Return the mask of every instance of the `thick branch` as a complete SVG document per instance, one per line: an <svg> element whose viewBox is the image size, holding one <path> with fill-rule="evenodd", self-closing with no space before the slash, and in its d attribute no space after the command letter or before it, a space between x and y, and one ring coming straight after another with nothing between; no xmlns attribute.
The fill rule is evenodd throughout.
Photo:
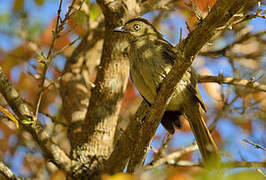
<svg viewBox="0 0 266 180"><path fill-rule="evenodd" d="M80 142L83 137L80 135L81 131L86 115L89 102L90 91L89 91L92 86L89 82L91 77L94 72L95 68L99 63L100 55L102 47L103 32L103 24L101 21L96 28L92 30L83 38L81 42L68 59L63 73L60 82L60 94L62 98L63 107L64 115L68 123L69 129L68 134L71 145L71 148L75 148Z"/></svg>
<svg viewBox="0 0 266 180"><path fill-rule="evenodd" d="M116 27L120 25L131 17L136 15L137 9L139 9L138 4L134 1L130 0L126 1L115 1L99 0L98 2L105 16L105 24L104 41L101 62L99 66L95 83L95 86L92 90L88 110L85 121L85 124L82 128L82 136L84 136L84 142L79 142L79 146L73 150L74 164L74 168L75 176L79 177L82 176L86 177L89 176L93 179L99 179L99 172L102 168L103 163L112 153L114 145L114 136L118 119L119 111L126 86L128 78L129 64L127 58L125 58L121 52L126 46L126 42L116 34L111 31Z"/></svg>
<svg viewBox="0 0 266 180"><path fill-rule="evenodd" d="M113 152L112 153L105 166L108 172L112 174L123 171L123 170L128 162L131 153L133 153L134 147L138 141L139 136L144 136L139 134L144 132L140 131L141 127L143 124L143 120L147 114L149 110L149 105L144 101L143 101L138 109L134 118L130 120L128 125L126 129L121 136L118 141Z"/></svg>
<svg viewBox="0 0 266 180"><path fill-rule="evenodd" d="M128 166L128 171L131 172L137 167L142 165L144 161L145 156L148 151L150 141L156 130L159 124L164 111L177 84L179 82L183 75L191 65L195 57L204 44L208 42L215 33L220 26L226 24L231 18L235 14L244 6L247 0L219 0L214 6L211 11L208 15L197 27L194 31L190 33L186 39L182 42L180 46L181 52L181 58L177 61L175 63L172 69L164 80L161 87L160 91L152 107L150 112L146 118L144 123L140 131L143 131L143 136L138 136L139 141L135 144L135 148Z"/></svg>
<svg viewBox="0 0 266 180"><path fill-rule="evenodd" d="M53 162L59 167L65 169L63 170L69 171L70 169L71 162L69 158L59 146L55 144L44 129L37 120L36 121L32 121L32 125L28 125L20 124L24 128L31 133L34 138L38 143L44 153L45 156ZM9 105L15 113L19 118L21 123L22 120L31 119L35 118L34 117L33 113L34 114L27 103L21 98L19 94L16 90L12 85L3 71L1 67L0 68L0 91L1 93L5 98Z"/></svg>
<svg viewBox="0 0 266 180"><path fill-rule="evenodd" d="M203 83L209 82L213 82L221 84L228 84L232 85L243 86L249 88L256 89L254 90L262 91L266 92L266 86L265 84L261 84L257 82L254 82L250 80L239 79L231 77L225 77L221 75L217 76L213 76L205 75L207 76L198 75L197 80L198 78L198 82Z"/></svg>

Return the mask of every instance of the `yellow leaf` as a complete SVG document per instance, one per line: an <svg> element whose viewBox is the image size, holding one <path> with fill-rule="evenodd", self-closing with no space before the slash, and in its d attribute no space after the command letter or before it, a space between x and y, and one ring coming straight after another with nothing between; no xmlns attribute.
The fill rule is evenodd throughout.
<svg viewBox="0 0 266 180"><path fill-rule="evenodd" d="M24 0L15 0L13 6L13 10L15 11L19 11L23 9L24 7Z"/></svg>
<svg viewBox="0 0 266 180"><path fill-rule="evenodd" d="M6 109L1 106L0 107L0 111L3 113L16 124L17 128L19 128L19 123L17 119Z"/></svg>
<svg viewBox="0 0 266 180"><path fill-rule="evenodd" d="M39 6L44 5L42 4L46 1L44 0L34 0L37 5Z"/></svg>
<svg viewBox="0 0 266 180"><path fill-rule="evenodd" d="M91 4L89 11L89 15L90 19L94 21L95 20L101 15L101 10L99 6L97 5L99 4Z"/></svg>
<svg viewBox="0 0 266 180"><path fill-rule="evenodd" d="M106 175L104 175L102 176L102 180L133 180L133 176L131 174L125 173L118 173L112 176Z"/></svg>

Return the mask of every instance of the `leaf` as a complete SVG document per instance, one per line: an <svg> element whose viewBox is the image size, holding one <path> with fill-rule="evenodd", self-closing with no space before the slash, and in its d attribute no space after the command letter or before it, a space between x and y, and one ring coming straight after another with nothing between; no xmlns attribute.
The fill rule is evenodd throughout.
<svg viewBox="0 0 266 180"><path fill-rule="evenodd" d="M53 173L52 174L49 179L50 180L59 180L66 179L66 175L64 171L60 170L58 170Z"/></svg>
<svg viewBox="0 0 266 180"><path fill-rule="evenodd" d="M102 180L133 180L133 176L131 174L125 173L118 173L112 176L107 175L103 175Z"/></svg>
<svg viewBox="0 0 266 180"><path fill-rule="evenodd" d="M24 7L24 0L15 0L13 6L13 10L16 11L21 11Z"/></svg>
<svg viewBox="0 0 266 180"><path fill-rule="evenodd" d="M39 6L44 5L42 4L46 1L44 0L34 0L37 5Z"/></svg>
<svg viewBox="0 0 266 180"><path fill-rule="evenodd" d="M33 123L33 119L29 117L23 120L22 121L23 124L28 125L32 124Z"/></svg>
<svg viewBox="0 0 266 180"><path fill-rule="evenodd" d="M4 55L3 61L1 65L4 70L9 70L14 66L24 63L24 62L29 60L34 54L34 51L25 43L15 48L9 52Z"/></svg>
<svg viewBox="0 0 266 180"><path fill-rule="evenodd" d="M11 19L10 14L6 13L4 13L0 15L0 23L3 24L1 23L6 24L10 23Z"/></svg>
<svg viewBox="0 0 266 180"><path fill-rule="evenodd" d="M12 113L11 113L6 109L1 106L0 107L0 111L3 113L16 124L17 128L19 128L19 124L18 120L14 117Z"/></svg>
<svg viewBox="0 0 266 180"><path fill-rule="evenodd" d="M76 21L78 24L82 24L87 21L87 19L86 15L84 11L79 10L79 12L78 10L75 14Z"/></svg>
<svg viewBox="0 0 266 180"><path fill-rule="evenodd" d="M94 21L95 20L100 16L101 12L101 11L100 7L96 4L91 4L89 11L89 15L90 19Z"/></svg>

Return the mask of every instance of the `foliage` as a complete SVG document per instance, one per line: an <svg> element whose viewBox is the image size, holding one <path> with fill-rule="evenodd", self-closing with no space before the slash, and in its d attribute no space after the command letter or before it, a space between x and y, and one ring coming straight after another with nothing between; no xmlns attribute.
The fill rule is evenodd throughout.
<svg viewBox="0 0 266 180"><path fill-rule="evenodd" d="M65 106L61 91L61 84L62 76L68 68L66 64L74 53L83 60L73 72L81 76L80 92L73 96L69 95L69 98L76 99L79 103L71 102L71 106L78 108L81 104L87 107L89 99L78 99L85 86L86 97L91 95L90 89L94 87L98 69L102 68L100 64L104 34L104 17L101 7L94 1L76 1L68 17L68 9L72 1L63 1L61 15L58 21L57 10L60 2L49 0L36 0L32 1L14 0L14 1L0 1L0 65L22 97L34 112L37 108L37 117L54 142L69 156L73 143L68 137L71 123L64 110ZM252 0L247 8L239 12L239 17L229 26L223 27L200 52L193 65L201 76L231 77L237 80L228 82L206 83L199 78L201 95L208 108L205 118L208 124L215 129L212 134L217 144L221 150L224 161L265 161L265 150L266 96L265 30L265 16L264 12L265 4L261 3L256 3ZM150 149L145 160L145 167L138 169L134 175L119 173L112 175L105 174L101 176L103 180L154 179L184 180L199 179L264 179L266 169L255 166L239 168L229 166L219 171L209 172L200 167L178 165L179 161L197 162L201 155L197 152L191 151L184 153L172 164L167 161L155 167L149 168L151 162L155 162L172 153L178 151L194 142L188 122L183 116L181 129L177 130L173 137L169 137L164 129L160 126L153 138ZM26 129L18 128L17 117L11 109L3 109L9 106L1 94L0 101L0 160L10 167L15 175L37 179L62 179L66 177L66 173L62 170L58 170L43 153L31 134ZM175 1L173 7L165 7L150 11L143 15L150 20L169 41L175 44L186 37L189 32L194 30L198 23L207 16L209 9L215 4L216 0L192 0L190 6L186 0ZM125 91L118 118L118 123L115 139L123 133L129 123L133 118L141 102L141 98L129 80ZM88 46L86 51L78 53L80 48L87 45L81 45L86 37ZM81 116L88 111L83 109L77 112ZM248 83L242 83L241 79L246 79ZM153 0L147 0L151 4L155 4ZM28 123L29 119L25 118L23 122ZM253 89L256 84L257 89Z"/></svg>

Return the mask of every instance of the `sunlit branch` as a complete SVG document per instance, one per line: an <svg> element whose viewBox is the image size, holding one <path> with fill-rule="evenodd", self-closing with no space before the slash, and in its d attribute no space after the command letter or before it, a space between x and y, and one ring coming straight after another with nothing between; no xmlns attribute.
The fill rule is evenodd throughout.
<svg viewBox="0 0 266 180"><path fill-rule="evenodd" d="M0 174L4 176L5 178L13 180L19 179L21 178L17 178L11 170L2 162L0 162Z"/></svg>
<svg viewBox="0 0 266 180"><path fill-rule="evenodd" d="M251 80L239 79L231 77L225 77L222 75L216 76L204 75L198 75L198 82L202 83L211 82L222 84L228 84L232 85L243 86L249 88L256 89L254 90L262 91L266 92L266 86L265 84L261 84L257 82L255 82Z"/></svg>

